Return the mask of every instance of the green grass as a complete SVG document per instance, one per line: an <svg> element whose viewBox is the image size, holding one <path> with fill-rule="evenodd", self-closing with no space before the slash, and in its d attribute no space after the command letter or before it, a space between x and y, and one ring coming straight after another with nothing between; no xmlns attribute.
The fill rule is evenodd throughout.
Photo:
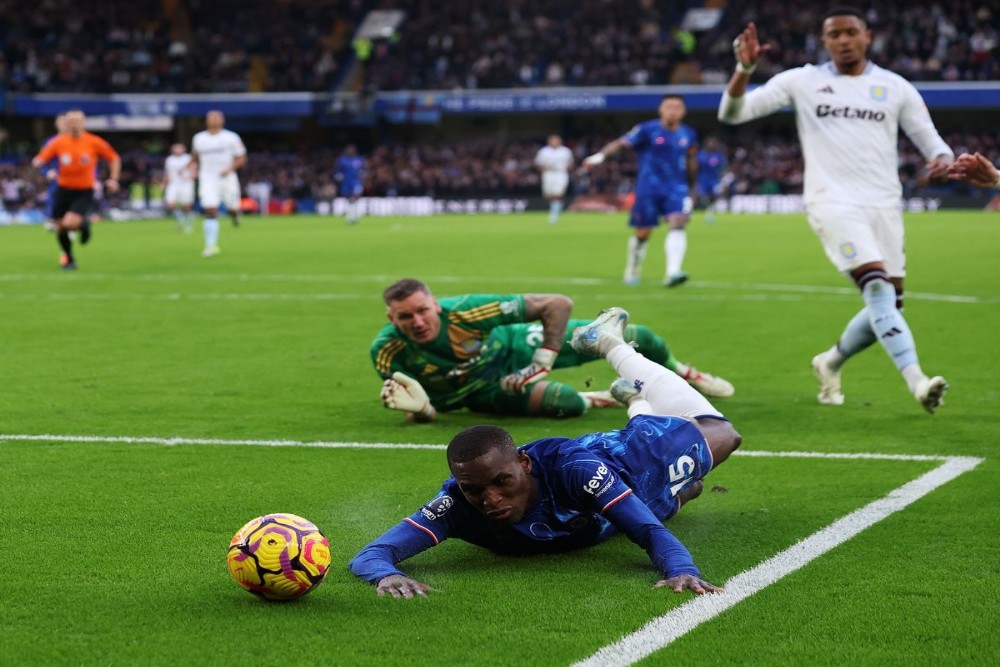
<svg viewBox="0 0 1000 667"><path fill-rule="evenodd" d="M716 402L744 435L744 449L981 456L987 461L659 651L642 664L675 665L693 658L704 664L994 664L1000 649L1000 532L996 496L1000 474L993 455L1000 432L997 337L1000 326L1000 234L987 213L940 213L908 218L908 316L926 370L945 375L953 387L938 415L924 415L881 349L868 350L845 367L845 406L818 406L808 359L832 343L861 303L849 283L834 272L801 216L723 216L714 224L692 222L687 267L694 282L669 292L660 286L663 230L657 231L639 288L620 285L626 233L620 216L569 215L553 227L541 215L367 219L357 226L311 217L250 219L238 230L222 227L222 256L204 261L198 237L176 233L168 222L99 225L92 244L78 251L79 272L59 272L55 241L38 228L0 228L0 433L71 435L444 443L459 429L481 421L500 422L521 442L553 434L571 435L623 425L624 411L600 410L571 421L448 414L432 425L413 425L381 407L367 347L384 318L380 289L399 276L424 277L441 296L466 292L561 292L573 296L577 318L617 304L665 336L679 358L733 380L737 396ZM689 599L649 587L656 577L643 552L622 538L576 554L528 559L501 558L459 542L447 543L406 563L407 571L438 589L428 600L388 601L347 573L346 563L363 545L432 496L447 472L441 451L240 447L0 440L0 665L328 664L341 665L560 665L580 659ZM934 462L734 457L707 479L728 493L707 492L669 523L710 580L718 584L938 465ZM236 529L255 515L280 511L299 513L320 525L332 542L334 566L321 588L293 605L266 604L238 589L225 572L225 548ZM604 388L614 376L599 362L557 373L557 379Z"/></svg>

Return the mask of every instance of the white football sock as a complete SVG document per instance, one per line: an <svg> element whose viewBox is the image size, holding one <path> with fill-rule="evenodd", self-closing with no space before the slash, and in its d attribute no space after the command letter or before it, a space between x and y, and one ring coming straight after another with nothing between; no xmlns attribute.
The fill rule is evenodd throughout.
<svg viewBox="0 0 1000 667"><path fill-rule="evenodd" d="M624 343L614 347L608 352L606 359L623 379L627 380L640 391L641 396L648 401L653 414L677 416L689 418L708 415L723 416L706 398L679 376L661 365L644 357L629 345Z"/></svg>
<svg viewBox="0 0 1000 667"><path fill-rule="evenodd" d="M682 267L686 252L687 245L686 230L682 229L670 229L667 234L664 245L666 257L666 277L669 278L682 272Z"/></svg>
<svg viewBox="0 0 1000 667"><path fill-rule="evenodd" d="M647 251L648 245L648 240L640 240L637 236L633 235L629 237L627 245L627 257L624 278L626 281L637 280L641 272L641 267Z"/></svg>
<svg viewBox="0 0 1000 667"><path fill-rule="evenodd" d="M206 217L203 221L203 229L206 248L214 247L218 245L219 231L219 223L217 218L210 218Z"/></svg>

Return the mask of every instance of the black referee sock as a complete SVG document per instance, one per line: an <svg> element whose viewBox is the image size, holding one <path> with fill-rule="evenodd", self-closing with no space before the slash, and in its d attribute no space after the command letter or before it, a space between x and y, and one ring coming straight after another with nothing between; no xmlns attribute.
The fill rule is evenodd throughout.
<svg viewBox="0 0 1000 667"><path fill-rule="evenodd" d="M82 221L80 229L80 244L87 244L91 237L91 222L86 219Z"/></svg>
<svg viewBox="0 0 1000 667"><path fill-rule="evenodd" d="M70 263L74 261L72 251L72 243L69 236L69 232L65 230L61 230L57 235L57 240L61 249L68 258Z"/></svg>

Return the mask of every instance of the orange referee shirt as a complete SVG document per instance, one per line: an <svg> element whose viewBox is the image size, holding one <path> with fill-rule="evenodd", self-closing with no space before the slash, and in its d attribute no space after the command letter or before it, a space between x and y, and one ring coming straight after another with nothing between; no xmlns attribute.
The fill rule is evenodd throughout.
<svg viewBox="0 0 1000 667"><path fill-rule="evenodd" d="M61 187L80 190L92 188L95 181L95 167L100 157L110 162L119 158L119 154L111 147L109 143L97 135L85 131L76 137L66 134L60 134L50 140L35 157L47 162L57 157L59 166L58 171L57 184Z"/></svg>

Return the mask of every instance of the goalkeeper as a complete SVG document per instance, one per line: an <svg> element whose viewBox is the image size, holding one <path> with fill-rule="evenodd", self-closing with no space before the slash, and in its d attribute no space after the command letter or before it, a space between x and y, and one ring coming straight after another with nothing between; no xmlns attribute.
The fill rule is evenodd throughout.
<svg viewBox="0 0 1000 667"><path fill-rule="evenodd" d="M577 352L568 344L574 329L590 321L569 319L573 303L568 296L553 294L495 295L472 294L436 299L425 283L408 277L392 284L382 292L389 322L377 335L369 351L376 369L384 380L380 397L387 408L403 411L414 422L432 421L438 412L466 408L477 412L522 416L575 417L592 407L608 407L618 405L608 392L580 392L567 385L546 379L552 369L578 366L598 358ZM707 397L727 397L735 392L727 380L704 373L675 359L661 337L642 325L629 325L624 334L641 354L675 372Z"/></svg>

